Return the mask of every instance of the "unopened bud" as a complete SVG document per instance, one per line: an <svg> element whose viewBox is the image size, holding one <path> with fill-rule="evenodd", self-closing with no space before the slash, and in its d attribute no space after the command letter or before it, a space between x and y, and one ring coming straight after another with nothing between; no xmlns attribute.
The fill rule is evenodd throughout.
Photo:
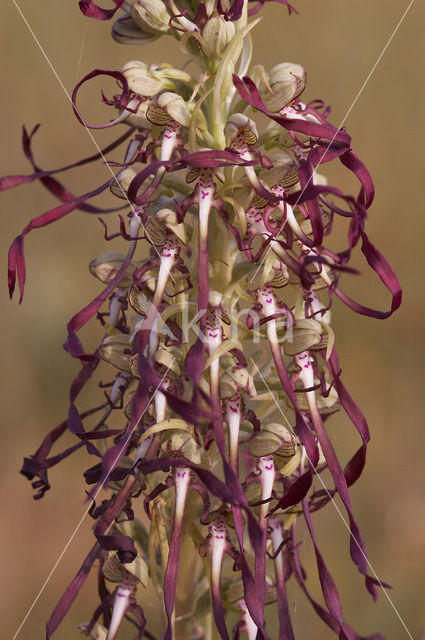
<svg viewBox="0 0 425 640"><path fill-rule="evenodd" d="M170 17L166 8L162 0L137 0L131 7L131 17L138 27L145 32L152 34L158 34L166 32L169 30L169 23Z"/></svg>
<svg viewBox="0 0 425 640"><path fill-rule="evenodd" d="M222 16L215 12L206 23L202 33L202 49L204 54L209 58L220 58L228 45L235 35L236 31L234 22L225 20Z"/></svg>

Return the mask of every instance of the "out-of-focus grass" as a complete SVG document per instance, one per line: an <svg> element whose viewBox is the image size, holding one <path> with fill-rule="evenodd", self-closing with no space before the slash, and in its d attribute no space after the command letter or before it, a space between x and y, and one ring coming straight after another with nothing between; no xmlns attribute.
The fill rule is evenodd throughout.
<svg viewBox="0 0 425 640"><path fill-rule="evenodd" d="M373 174L378 194L370 213L369 232L399 273L405 292L403 309L384 323L355 316L336 302L333 320L346 383L367 414L373 438L364 475L352 492L355 511L366 539L371 562L380 577L395 586L390 594L415 639L425 630L423 595L425 588L425 502L423 474L424 433L422 428L423 366L423 218L421 208L424 93L422 79L424 5L417 2L411 10L346 122L355 147ZM28 281L24 304L8 303L4 284L1 343L2 385L2 463L0 468L2 496L2 629L11 638L84 511L81 471L88 465L81 453L51 473L53 488L40 503L32 501L30 484L18 473L23 456L35 451L43 434L63 418L67 405L67 387L77 367L61 350L67 319L100 290L87 271L87 261L107 248L97 217L77 213L27 239ZM340 123L408 3L391 0L357 4L344 0L293 0L301 15L288 18L285 8L277 5L265 6L263 22L257 27L255 61L268 67L282 61L300 62L308 71L307 99L322 98L333 106L333 123ZM44 123L33 144L42 167L54 167L93 153L93 143L75 119L67 99L12 3L2 7L2 134L1 175L30 171L20 148L20 126ZM127 60L138 58L148 62L172 61L176 66L185 59L174 41L163 39L146 48L126 48L110 41L108 24L83 19L76 1L64 3L23 1L19 4L69 92L77 79L93 68L118 68ZM384 594L374 606L365 593L362 582L349 560L347 530L331 505L315 519L320 544L340 586L347 620L364 633L381 630L391 639L408 638ZM22 640L42 638L44 622L90 546L90 521L86 519L20 633ZM7 247L30 218L55 204L38 183L1 195L2 215L1 262L5 275ZM291 588L299 637L326 640L331 636L311 611L296 588ZM92 577L56 637L66 640L77 637L76 624L88 619L96 602ZM389 298L359 259L365 277L347 279L347 289L364 301L385 308ZM107 169L99 165L79 170L65 179L68 187L79 194L107 179ZM332 436L344 461L358 443L347 421L342 416L332 422ZM81 106L90 122L106 120L110 116L89 87L82 93ZM305 566L316 588L314 560L305 537ZM103 146L111 133L95 132L95 139ZM98 330L95 324L84 335L94 341ZM153 618L150 606L146 606L147 619Z"/></svg>

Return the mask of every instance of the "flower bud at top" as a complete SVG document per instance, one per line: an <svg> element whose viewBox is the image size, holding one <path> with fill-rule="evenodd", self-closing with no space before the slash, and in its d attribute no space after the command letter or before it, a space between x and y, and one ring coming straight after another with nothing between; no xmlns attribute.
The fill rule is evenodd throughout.
<svg viewBox="0 0 425 640"><path fill-rule="evenodd" d="M234 22L225 20L222 16L215 12L206 23L202 33L202 50L206 57L215 59L221 57L225 49L235 35L236 31Z"/></svg>
<svg viewBox="0 0 425 640"><path fill-rule="evenodd" d="M166 32L169 30L169 23L170 17L166 8L162 0L137 0L131 7L131 16L136 25L145 32L155 34Z"/></svg>
<svg viewBox="0 0 425 640"><path fill-rule="evenodd" d="M292 63L280 63L271 69L269 79L269 83L272 93L268 92L264 97L264 101L270 112L274 113L278 112L301 94L305 87L306 75L304 68L300 65Z"/></svg>

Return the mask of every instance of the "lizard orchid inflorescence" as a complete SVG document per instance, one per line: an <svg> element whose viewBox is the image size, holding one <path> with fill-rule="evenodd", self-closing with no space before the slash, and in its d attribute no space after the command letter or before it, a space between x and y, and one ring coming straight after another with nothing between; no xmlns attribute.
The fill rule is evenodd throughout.
<svg viewBox="0 0 425 640"><path fill-rule="evenodd" d="M70 405L67 419L48 434L35 454L25 459L22 473L31 480L38 500L50 488L48 470L79 449L85 449L93 463L85 473L94 524L95 543L47 622L47 640L57 629L94 565L98 567L100 604L82 630L95 639L114 640L125 617L135 624L137 638L154 638L146 612L146 586L158 592L163 604L160 632L164 640L248 638L254 640L271 638L270 625L265 623L265 606L277 606L279 640L295 640L287 581L297 582L321 620L342 640L361 638L344 620L338 592L318 545L311 515L338 495L348 516L351 557L373 599L382 583L369 574L365 545L352 511L348 488L358 479L364 467L369 433L367 423L344 385L334 343L330 309L336 297L358 313L376 318L388 318L401 304L401 289L391 267L369 239L364 227L374 194L371 176L352 148L349 134L328 122L329 109L322 101L305 99L306 72L299 64L284 62L269 70L251 65L253 28L265 0L136 0L132 3L115 0L115 8L103 9L90 0L79 0L84 16L113 21L112 36L119 43L145 44L167 34L177 40L200 70L193 74L165 63L151 65L131 60L119 70L94 70L76 85L72 98L76 117L87 128L125 127L118 138L98 154L52 172L42 171L32 152L33 135L24 130L23 149L33 168L32 175L6 176L0 184L3 191L37 179L62 202L55 208L31 220L10 247L8 284L12 296L17 281L22 299L26 276L23 240L33 229L43 227L77 210L99 214L111 213L109 225L101 218L107 242L118 236L129 244L126 255L110 250L91 260L90 271L104 289L69 321L65 348L82 366L70 389ZM374 310L348 297L341 285L343 273L357 273L349 264L352 251L359 244L366 260L393 296L389 311ZM125 144L121 162L113 162L115 177L77 198L55 177L60 172L107 157ZM76 100L81 86L96 77L112 77L119 87L117 95L101 98L112 109L111 121L102 126L87 125ZM326 428L328 417L343 408L360 436L360 446L343 469ZM303 517L315 552L324 603L312 597L301 562L296 526ZM329 184L321 171L328 162L339 162L360 181L357 198ZM101 404L82 409L79 394L99 370L109 379ZM100 321L103 336L94 353L86 353L77 332L93 317ZM335 219L348 222L347 246L337 252L325 246ZM107 189L121 201L105 210L88 202ZM75 444L59 453L50 452L66 430L75 436ZM294 10L286 0L279 0L291 14ZM233 612L234 628L229 630L229 612ZM108 233L113 223L120 231Z"/></svg>

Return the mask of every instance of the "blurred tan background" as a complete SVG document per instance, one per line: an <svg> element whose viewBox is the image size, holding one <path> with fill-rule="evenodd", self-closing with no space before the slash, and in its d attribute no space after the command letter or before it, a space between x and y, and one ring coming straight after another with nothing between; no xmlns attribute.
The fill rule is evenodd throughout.
<svg viewBox="0 0 425 640"><path fill-rule="evenodd" d="M378 194L370 212L369 233L394 266L404 287L404 305L392 319L383 322L354 315L337 302L334 313L334 326L346 383L368 417L372 435L366 471L352 493L354 508L366 539L371 562L379 577L393 585L390 596L414 639L425 638L425 509L423 405L423 240L424 236L422 204L424 127L423 38L425 4L416 1L346 121L355 149L371 170ZM30 218L54 206L54 199L37 183L1 195L1 271L3 275L1 351L2 460L0 465L3 523L1 529L2 581L1 614L3 637L12 637L83 513L81 471L86 468L85 456L77 454L51 473L52 489L41 502L33 502L30 484L18 473L23 456L34 452L44 433L62 420L66 412L68 387L77 366L61 349L67 320L98 292L98 286L88 273L87 262L106 248L96 217L78 212L48 228L31 234L26 241L28 276L26 295L22 308L6 298L6 260L8 246ZM300 13L289 18L284 6L267 5L255 34L255 61L268 67L282 61L300 62L308 71L307 99L322 98L332 106L332 122L339 125L408 4L407 0L379 0L357 3L347 0L293 0ZM43 124L33 143L37 158L43 169L62 165L94 152L94 145L72 114L70 103L11 1L2 6L1 45L3 99L1 106L2 149L0 174L30 172L20 147L21 125ZM110 24L84 19L75 0L35 2L20 0L22 10L68 92L80 77L95 67L117 69L129 59L180 64L184 59L175 40L164 38L145 48L125 48L109 39ZM331 505L315 519L321 546L339 585L347 621L365 634L380 630L391 640L409 637L384 593L373 606L348 555L347 530ZM90 543L90 520L82 525L20 633L19 639L32 640L44 638L44 624L58 598L80 564ZM294 622L300 639L326 640L332 636L295 589L290 592L296 607ZM385 309L389 303L387 294L359 259L365 277L348 279L346 289L366 302ZM75 626L89 618L97 597L88 584L55 637L67 640L78 637ZM76 171L65 178L68 188L79 194L108 179L108 170L99 165ZM340 416L331 426L338 453L345 461L357 445L351 426ZM96 83L84 93L81 106L89 121L106 121L110 113L97 103ZM305 564L315 589L317 584L313 559L306 546ZM93 132L101 147L112 137L109 132ZM96 324L83 335L94 340L98 330ZM114 88L107 78L103 84L107 92Z"/></svg>

